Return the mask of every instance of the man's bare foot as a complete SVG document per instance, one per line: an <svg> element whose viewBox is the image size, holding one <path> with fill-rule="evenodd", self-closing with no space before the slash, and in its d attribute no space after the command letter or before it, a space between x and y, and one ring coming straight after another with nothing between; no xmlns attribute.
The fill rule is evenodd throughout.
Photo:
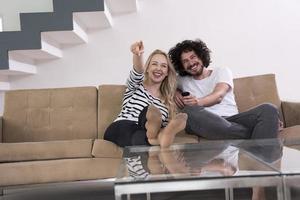
<svg viewBox="0 0 300 200"><path fill-rule="evenodd" d="M160 146L163 148L168 147L172 144L177 133L178 133L184 129L186 125L187 118L187 114L183 113L179 113L174 117L164 129L160 132L159 137Z"/></svg>
<svg viewBox="0 0 300 200"><path fill-rule="evenodd" d="M148 140L155 139L156 139L157 136L161 128L162 118L162 117L161 113L159 109L153 105L149 105L148 108L146 115L147 122L146 122L145 126L147 130L146 134L148 139Z"/></svg>

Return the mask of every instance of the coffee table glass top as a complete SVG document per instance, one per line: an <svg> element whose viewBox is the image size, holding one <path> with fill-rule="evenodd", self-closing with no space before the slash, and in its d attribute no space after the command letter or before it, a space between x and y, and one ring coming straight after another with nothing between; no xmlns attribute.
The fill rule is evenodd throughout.
<svg viewBox="0 0 300 200"><path fill-rule="evenodd" d="M197 144L175 144L168 148L163 149L158 146L137 146L127 147L124 149L123 160L117 176L116 183L126 183L130 182L134 183L138 182L167 181L182 179L206 179L225 178L242 177L269 176L280 175L280 172L274 163L280 159L282 155L282 141L275 139L269 139L267 140L240 140L204 141Z"/></svg>
<svg viewBox="0 0 300 200"><path fill-rule="evenodd" d="M282 154L279 161L277 162L271 163L274 168L275 168L283 174L286 175L300 175L300 141L296 139L292 139L294 140L286 140L282 143L284 144L282 151Z"/></svg>

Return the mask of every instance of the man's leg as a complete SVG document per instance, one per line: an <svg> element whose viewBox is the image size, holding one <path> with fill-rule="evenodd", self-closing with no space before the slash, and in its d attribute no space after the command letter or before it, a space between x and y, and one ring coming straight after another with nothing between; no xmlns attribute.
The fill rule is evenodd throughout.
<svg viewBox="0 0 300 200"><path fill-rule="evenodd" d="M236 115L226 118L228 121L233 122L240 124L241 124L251 130L251 138L254 139L273 138L277 138L278 136L278 124L279 116L277 108L272 104L266 103L265 103L251 109L245 112L240 113Z"/></svg>
<svg viewBox="0 0 300 200"><path fill-rule="evenodd" d="M230 122L222 117L208 111L204 107L198 106L186 106L182 111L188 115L186 130L189 133L193 134L209 139L245 139L250 138L251 134L248 128L247 128L241 124L234 122Z"/></svg>

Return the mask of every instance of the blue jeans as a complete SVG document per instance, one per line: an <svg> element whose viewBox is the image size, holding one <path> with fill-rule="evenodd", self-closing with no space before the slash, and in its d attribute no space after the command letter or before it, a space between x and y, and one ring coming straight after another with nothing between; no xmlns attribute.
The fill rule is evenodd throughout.
<svg viewBox="0 0 300 200"><path fill-rule="evenodd" d="M211 112L206 110L205 107L197 106L187 106L181 111L187 113L188 117L186 128L186 132L192 134L203 137L207 139L253 139L274 138L278 138L278 124L279 116L277 108L273 104L265 103L244 112L228 117L222 117Z"/></svg>

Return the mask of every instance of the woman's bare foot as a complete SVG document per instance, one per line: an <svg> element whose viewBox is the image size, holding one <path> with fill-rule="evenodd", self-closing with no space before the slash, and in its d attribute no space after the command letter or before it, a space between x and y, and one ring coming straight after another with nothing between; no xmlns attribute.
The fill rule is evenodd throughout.
<svg viewBox="0 0 300 200"><path fill-rule="evenodd" d="M159 148L157 149L153 149L157 147L158 146L152 146L149 148L148 155L148 159L147 163L148 169L149 169L151 173L149 174L162 174L164 171L162 164L159 158L159 152L160 154Z"/></svg>
<svg viewBox="0 0 300 200"><path fill-rule="evenodd" d="M148 139L148 140L155 139L156 139L159 132L161 128L162 118L162 117L161 113L159 109L153 105L149 105L148 108L146 115L147 122L146 122L145 126L147 130L146 134Z"/></svg>
<svg viewBox="0 0 300 200"><path fill-rule="evenodd" d="M173 142L176 134L183 130L185 127L186 126L187 114L183 113L179 113L174 117L164 129L160 132L159 137L160 146L164 148L167 147L169 147Z"/></svg>

